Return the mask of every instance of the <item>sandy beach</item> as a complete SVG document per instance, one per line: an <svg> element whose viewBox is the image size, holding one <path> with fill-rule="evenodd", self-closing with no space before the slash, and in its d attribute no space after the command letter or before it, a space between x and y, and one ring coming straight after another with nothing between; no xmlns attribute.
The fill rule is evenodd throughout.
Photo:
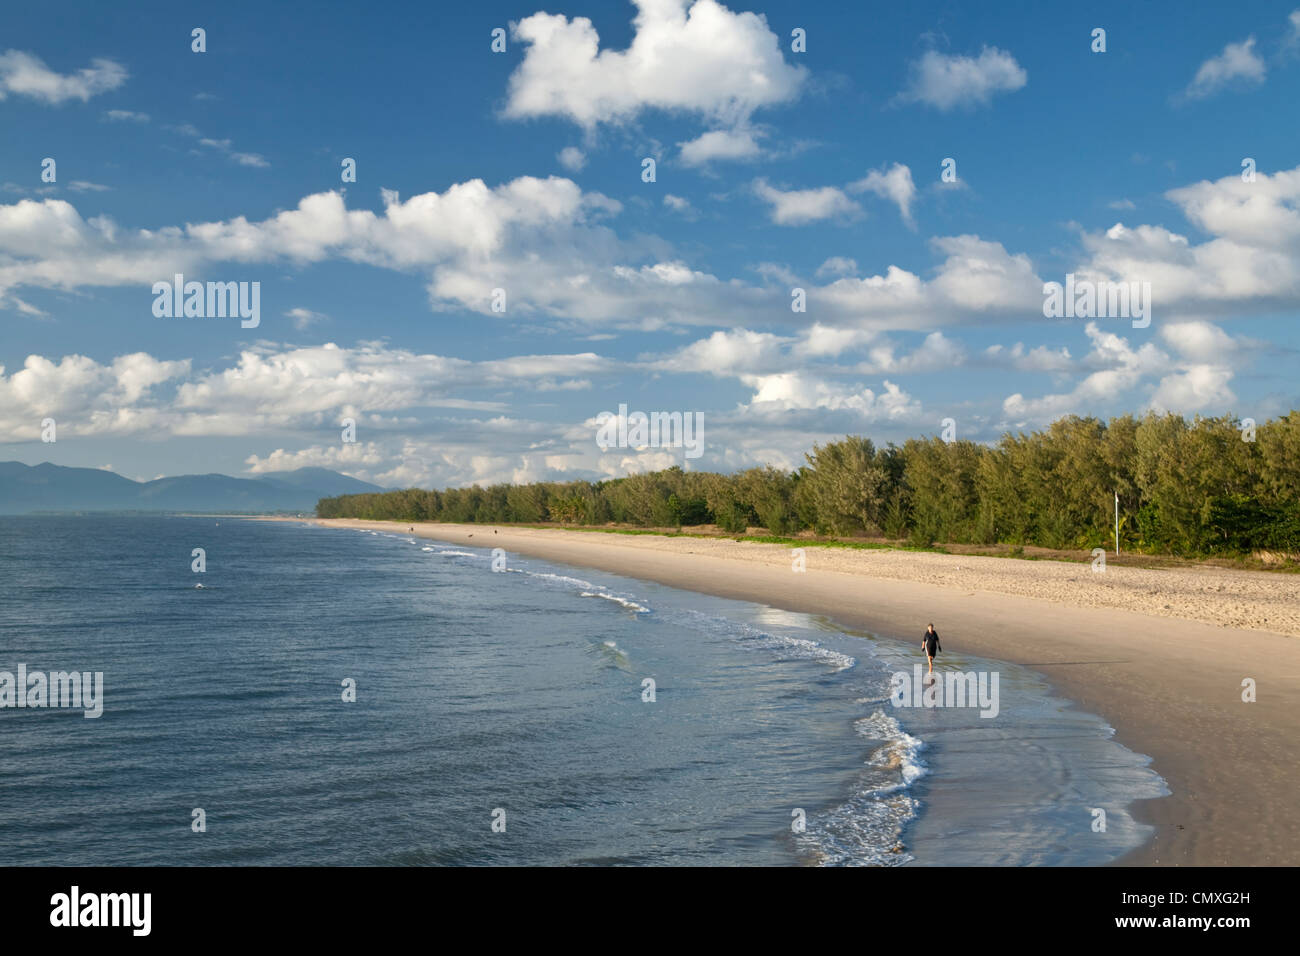
<svg viewBox="0 0 1300 956"><path fill-rule="evenodd" d="M1199 567L1155 570L1112 566L1100 574L1081 564L879 550L803 548L805 571L794 571L791 549L784 545L653 535L627 535L473 525L419 524L415 534L453 543L489 547L794 611L823 615L845 626L918 642L926 623L933 620L946 647L1020 664L1042 673L1061 694L1111 723L1121 744L1149 756L1173 793L1132 807L1135 818L1156 828L1155 839L1118 862L1128 865L1295 865L1300 863L1300 804L1295 800L1300 726L1300 581L1289 575ZM322 526L407 531L408 523L315 519ZM1257 684L1257 701L1242 701L1244 679Z"/></svg>

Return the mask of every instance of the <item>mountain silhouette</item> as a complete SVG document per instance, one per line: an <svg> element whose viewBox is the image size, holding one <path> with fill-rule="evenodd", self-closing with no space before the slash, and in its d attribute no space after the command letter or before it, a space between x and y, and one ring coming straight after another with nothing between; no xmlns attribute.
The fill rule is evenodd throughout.
<svg viewBox="0 0 1300 956"><path fill-rule="evenodd" d="M122 511L230 513L311 512L320 498L352 493L383 491L379 486L323 468L306 468L250 479L214 474L166 477L140 483L105 470L62 466L46 463L33 466L11 461L0 463L0 514L22 514L36 512Z"/></svg>

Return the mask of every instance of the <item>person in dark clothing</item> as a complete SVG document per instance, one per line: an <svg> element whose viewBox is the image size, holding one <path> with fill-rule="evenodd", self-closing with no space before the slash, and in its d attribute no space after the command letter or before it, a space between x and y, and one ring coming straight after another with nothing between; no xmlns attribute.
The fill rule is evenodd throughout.
<svg viewBox="0 0 1300 956"><path fill-rule="evenodd" d="M935 630L933 623L929 623L926 631L923 636L922 646L927 655L929 667L928 673L932 675L933 669L933 658L940 652L941 648L939 641L939 636Z"/></svg>

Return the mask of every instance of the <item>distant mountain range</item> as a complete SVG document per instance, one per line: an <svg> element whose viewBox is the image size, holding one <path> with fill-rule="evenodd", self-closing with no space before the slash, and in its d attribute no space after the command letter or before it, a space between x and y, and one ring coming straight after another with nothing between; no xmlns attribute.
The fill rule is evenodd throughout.
<svg viewBox="0 0 1300 956"><path fill-rule="evenodd" d="M343 494L384 491L381 487L327 469L305 468L254 479L235 478L219 474L177 476L138 482L105 470L59 466L48 463L32 466L13 461L0 463L0 514L21 514L35 512L123 511L227 513L311 512L320 498Z"/></svg>

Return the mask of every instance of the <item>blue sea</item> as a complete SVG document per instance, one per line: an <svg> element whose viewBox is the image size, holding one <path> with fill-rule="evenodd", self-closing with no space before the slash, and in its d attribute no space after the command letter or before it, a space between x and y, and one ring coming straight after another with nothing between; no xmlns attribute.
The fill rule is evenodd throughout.
<svg viewBox="0 0 1300 956"><path fill-rule="evenodd" d="M102 716L89 719L76 707L0 707L0 855L12 864L121 865L1088 865L1108 863L1151 837L1124 809L1134 800L1168 792L1145 758L1117 744L1107 723L1055 696L1040 676L1007 663L943 653L940 668L999 673L1000 713L989 720L972 708L893 707L889 676L918 664L916 642L845 630L826 620L481 548L455 546L400 533L228 518L44 516L0 519L0 672L103 672Z"/></svg>

